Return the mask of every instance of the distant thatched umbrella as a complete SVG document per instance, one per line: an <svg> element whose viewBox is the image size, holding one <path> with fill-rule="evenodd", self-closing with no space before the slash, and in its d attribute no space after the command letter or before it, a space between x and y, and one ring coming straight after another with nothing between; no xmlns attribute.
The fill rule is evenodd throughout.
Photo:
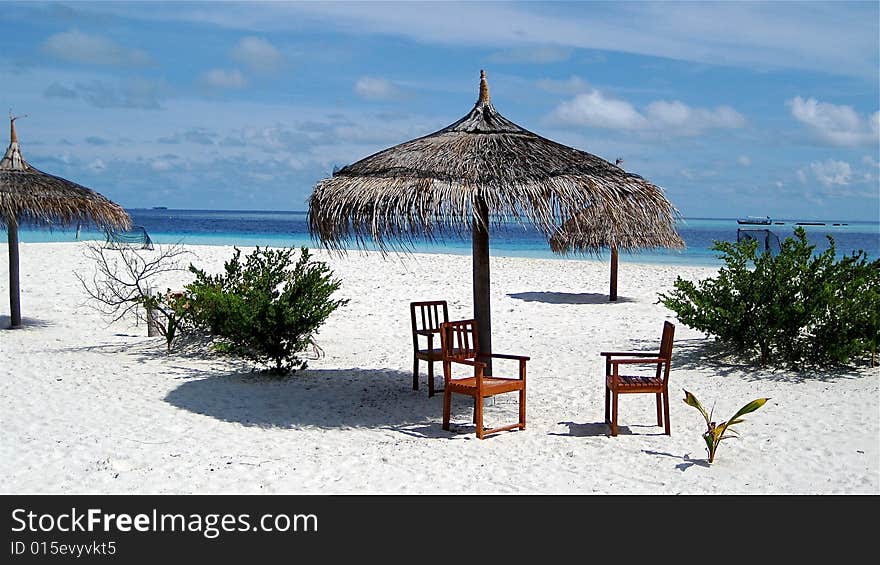
<svg viewBox="0 0 880 565"><path fill-rule="evenodd" d="M552 252L559 254L591 254L598 255L603 248L611 248L611 270L609 300L617 301L618 250L632 252L659 248L682 249L686 245L674 227L679 213L664 196L661 189L646 182L643 193L631 196L639 201L615 210L606 211L606 215L599 215L589 209L582 210L564 222L552 235L549 242Z"/></svg>
<svg viewBox="0 0 880 565"><path fill-rule="evenodd" d="M479 100L465 117L436 132L386 149L340 169L316 185L309 201L310 230L326 248L339 250L352 238L359 248L371 240L384 251L396 240L406 245L419 235L432 239L450 233L472 232L474 312L478 323L481 348L491 350L489 263L489 227L511 218L521 222L529 221L549 238L562 219L584 210L597 217L619 214L630 208L641 209L653 206L653 187L647 181L591 154L551 141L527 130L501 116L491 104L485 74L481 71Z"/></svg>
<svg viewBox="0 0 880 565"><path fill-rule="evenodd" d="M54 222L66 225L83 222L91 222L103 227L129 228L131 221L124 209L96 192L70 181L43 172L29 165L22 156L16 134L14 122L18 118L10 118L10 144L0 163L0 225L4 225L8 231L11 328L21 328L19 277L18 227L21 220L32 220L42 222Z"/></svg>

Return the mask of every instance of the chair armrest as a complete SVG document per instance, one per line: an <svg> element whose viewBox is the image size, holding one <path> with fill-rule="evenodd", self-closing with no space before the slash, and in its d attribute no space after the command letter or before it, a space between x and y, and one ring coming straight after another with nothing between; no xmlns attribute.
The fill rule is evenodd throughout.
<svg viewBox="0 0 880 565"><path fill-rule="evenodd" d="M608 357L613 356L623 356L642 357L646 357L657 356L657 352L600 352L600 355Z"/></svg>
<svg viewBox="0 0 880 565"><path fill-rule="evenodd" d="M461 359L449 358L448 361L465 365L476 367L480 367L485 368L487 364L482 362L477 361L473 361L465 359Z"/></svg>
<svg viewBox="0 0 880 565"><path fill-rule="evenodd" d="M439 329L435 330L417 330L413 333L415 333L418 335L426 336L430 336L439 333Z"/></svg>
<svg viewBox="0 0 880 565"><path fill-rule="evenodd" d="M494 358L507 359L527 361L530 360L530 357L517 355L492 353L493 354L482 354L478 357L485 358Z"/></svg>
<svg viewBox="0 0 880 565"><path fill-rule="evenodd" d="M664 358L646 358L642 359L614 359L610 360L611 365L628 364L652 364L665 362L668 360Z"/></svg>

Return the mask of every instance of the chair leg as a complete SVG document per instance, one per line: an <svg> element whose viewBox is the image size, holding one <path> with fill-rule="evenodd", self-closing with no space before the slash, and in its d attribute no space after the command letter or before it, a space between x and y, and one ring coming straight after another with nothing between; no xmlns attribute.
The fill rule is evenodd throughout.
<svg viewBox="0 0 880 565"><path fill-rule="evenodd" d="M661 393L657 393L656 396L657 426L662 426L663 424L662 408L661 403L662 405Z"/></svg>
<svg viewBox="0 0 880 565"><path fill-rule="evenodd" d="M448 390L444 391L443 416L443 422L442 429L449 431L450 427L451 401L451 392Z"/></svg>
<svg viewBox="0 0 880 565"><path fill-rule="evenodd" d="M663 395L663 399L665 416L665 431L666 435L671 435L671 432L669 416L669 395L667 390Z"/></svg>
<svg viewBox="0 0 880 565"><path fill-rule="evenodd" d="M478 439L483 439L483 399L480 397L475 397L475 416L476 432Z"/></svg>
<svg viewBox="0 0 880 565"><path fill-rule="evenodd" d="M612 395L612 408L611 431L611 436L617 436L618 409L618 394L615 390Z"/></svg>
<svg viewBox="0 0 880 565"><path fill-rule="evenodd" d="M433 397L435 393L434 388L434 373L433 369L434 361L428 361L428 383L429 397ZM659 403L658 408L659 410Z"/></svg>
<svg viewBox="0 0 880 565"><path fill-rule="evenodd" d="M611 420L610 417L610 390L606 385L605 390L605 423L609 425Z"/></svg>
<svg viewBox="0 0 880 565"><path fill-rule="evenodd" d="M526 428L526 398L525 389L521 389L519 393L519 419L520 429L523 430Z"/></svg>
<svg viewBox="0 0 880 565"><path fill-rule="evenodd" d="M418 363L419 361L417 357L414 357L413 366L413 381L412 386L413 390L418 390L419 380L419 367Z"/></svg>

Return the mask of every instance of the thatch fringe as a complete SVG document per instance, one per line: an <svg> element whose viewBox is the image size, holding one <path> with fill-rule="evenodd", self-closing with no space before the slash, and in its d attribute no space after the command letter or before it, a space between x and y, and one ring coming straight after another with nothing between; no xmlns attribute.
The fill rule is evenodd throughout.
<svg viewBox="0 0 880 565"><path fill-rule="evenodd" d="M22 156L17 142L13 140L0 163L0 225L5 226L13 222L31 221L69 225L76 223L93 223L102 228L129 229L132 220L124 209L95 191L68 180L43 172L27 163Z"/></svg>
<svg viewBox="0 0 880 565"><path fill-rule="evenodd" d="M549 241L552 252L559 254L581 254L598 255L604 249L614 247L620 251L633 252L659 248L682 249L687 245L677 232L675 223L682 218L679 212L663 195L660 189L656 189L651 206L624 206L616 208L603 215L595 214L587 210L580 211L563 223L551 236Z"/></svg>

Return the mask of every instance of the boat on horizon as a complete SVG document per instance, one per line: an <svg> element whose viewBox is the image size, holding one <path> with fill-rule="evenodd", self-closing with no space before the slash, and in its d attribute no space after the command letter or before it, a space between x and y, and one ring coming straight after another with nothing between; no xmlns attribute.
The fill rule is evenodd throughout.
<svg viewBox="0 0 880 565"><path fill-rule="evenodd" d="M752 225L769 225L773 222L769 216L760 217L756 216L749 216L745 218L741 218L737 219L737 223L743 225L743 224Z"/></svg>

